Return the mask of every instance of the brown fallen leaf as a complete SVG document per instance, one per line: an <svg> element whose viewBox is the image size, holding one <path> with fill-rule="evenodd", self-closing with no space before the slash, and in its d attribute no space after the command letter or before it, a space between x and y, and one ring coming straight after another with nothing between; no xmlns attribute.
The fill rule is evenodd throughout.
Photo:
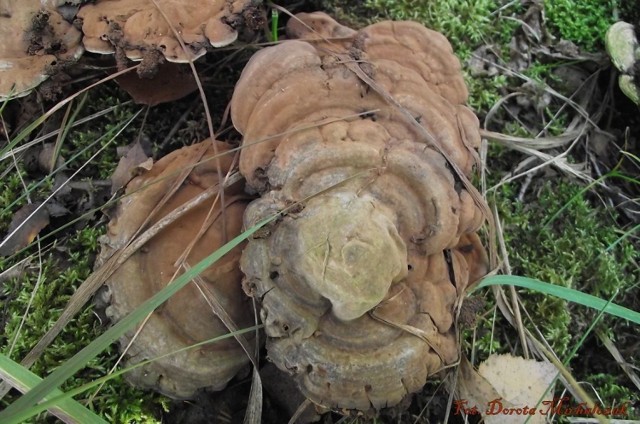
<svg viewBox="0 0 640 424"><path fill-rule="evenodd" d="M42 147L38 155L37 160L38 165L41 170L48 173L52 172L55 168L61 168L64 166L65 160L59 153L56 148L56 143L45 143Z"/></svg>
<svg viewBox="0 0 640 424"><path fill-rule="evenodd" d="M42 202L38 202L25 205L15 213L9 226L7 234L0 244L0 256L7 256L11 255L30 244L44 227L49 224L49 214L45 207L35 211Z"/></svg>
<svg viewBox="0 0 640 424"><path fill-rule="evenodd" d="M177 100L193 92L198 88L193 74L188 66L171 63L165 63L157 66L157 72L153 78L140 78L136 73L130 72L116 78L116 82L132 97L135 103L153 106L160 104Z"/></svg>
<svg viewBox="0 0 640 424"><path fill-rule="evenodd" d="M121 158L111 177L112 186L111 187L111 194L115 193L123 187L137 175L140 170L150 170L153 165L153 159L147 156L141 144L137 140Z"/></svg>
<svg viewBox="0 0 640 424"><path fill-rule="evenodd" d="M550 391L538 406L539 401L557 374L557 370L552 364L545 362L539 362L505 354L506 355L491 355L476 371L465 357L461 359L457 386L460 398L454 403L454 414L482 415L486 424L522 424L528 419L529 424L544 424L554 391Z"/></svg>

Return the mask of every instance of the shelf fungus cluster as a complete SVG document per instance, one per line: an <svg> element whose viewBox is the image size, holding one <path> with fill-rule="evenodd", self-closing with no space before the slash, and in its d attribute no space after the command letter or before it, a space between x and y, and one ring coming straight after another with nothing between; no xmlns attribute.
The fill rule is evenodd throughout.
<svg viewBox="0 0 640 424"><path fill-rule="evenodd" d="M146 53L158 51L170 62L188 62L206 54L206 46L221 47L232 43L239 37L236 30L256 6L249 0L199 0L186 2L179 0L99 0L94 3L85 5L79 10L78 17L82 19L83 43L88 51L98 53L124 53L130 60L141 60ZM181 45L176 32L186 47L186 52Z"/></svg>
<svg viewBox="0 0 640 424"><path fill-rule="evenodd" d="M270 235L250 241L242 254L241 265L247 288L261 302L261 317L266 327L268 356L278 367L291 373L305 396L317 404L330 408L370 410L398 404L407 394L421 390L429 376L458 361L458 350L454 319L455 306L470 281L484 273L483 249L475 233L484 217L454 169L468 177L477 159L476 150L480 141L477 118L464 104L468 94L456 59L445 37L414 22L380 22L353 34L350 43L316 45L303 37L315 37L313 28L327 35L346 33L327 23L326 15L299 15L300 20L310 23L308 34L296 28L301 38L259 51L247 65L235 89L231 107L234 125L243 134L245 146L241 153L240 169L250 187L262 197L249 205L244 218L247 227L290 205L299 205L268 230Z"/></svg>
<svg viewBox="0 0 640 424"><path fill-rule="evenodd" d="M125 66L127 59L146 62L137 70L140 76L152 78L161 62L187 63L204 55L210 47L222 47L233 43L238 38L238 32L246 28L254 31L262 28L264 17L261 0L93 0L0 0L0 59L0 100L23 96L49 77L78 59L85 50L92 53L115 54L118 66Z"/></svg>
<svg viewBox="0 0 640 424"><path fill-rule="evenodd" d="M240 218L246 229L278 212L282 215L250 239L243 249L210 270L213 285L229 286L240 299L226 301L240 324L248 322L243 312L232 309L248 305L238 292L241 273L245 293L257 300L265 328L268 358L290 374L303 394L315 404L331 409L368 411L396 405L409 394L419 391L431 376L459 361L455 315L467 286L487 273L485 253L476 232L485 218L477 194L468 182L476 163L480 139L477 119L465 105L467 93L458 61L445 37L414 22L381 22L353 32L322 14L299 15L289 23L289 40L259 51L248 63L234 91L230 110L234 125L244 137L238 166L255 201L228 203L225 212L229 238L240 233ZM156 285L165 283L180 250L197 234L201 220L184 218L128 262L118 279L132 285L140 272ZM159 320L172 313L190 314L182 321L156 324L147 339L165 340L164 331L197 328L209 335L201 316L189 303L202 304L197 293L183 293L175 307L167 306L152 316ZM139 224L154 204L136 193L122 204L123 213L110 229L129 238L129 224L119 225L129 209ZM175 169L180 166L174 157L158 162L142 179L135 180L131 190L160 173L159 168ZM199 240L197 246L210 252L221 244L217 221L208 230L211 240ZM217 181L206 167L188 177L188 181ZM121 302L136 302L134 293L116 295L113 281L110 294ZM147 191L157 198L168 188L158 185ZM180 357L169 361L174 374L180 374ZM162 265L152 262L152 249L160 249ZM210 366L202 356L192 368ZM209 384L220 387L230 374ZM241 195L236 188L226 196L228 200ZM195 372L188 378L207 378L204 373ZM206 253L194 250L193 262ZM159 216L178 204L169 203ZM192 191L203 184L192 182Z"/></svg>

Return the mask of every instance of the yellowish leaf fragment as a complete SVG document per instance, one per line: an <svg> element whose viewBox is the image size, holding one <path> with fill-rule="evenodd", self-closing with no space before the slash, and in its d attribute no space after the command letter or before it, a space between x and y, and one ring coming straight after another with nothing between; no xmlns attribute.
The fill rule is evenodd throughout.
<svg viewBox="0 0 640 424"><path fill-rule="evenodd" d="M526 359L505 354L506 355L493 355L480 365L478 371L474 370L471 364L465 358L461 361L458 382L459 399L455 403L454 413L473 415L481 414L487 424L501 423L510 424L520 424L529 419L528 424L544 423L550 409L550 404L553 399L553 390L548 393L539 405L538 402L551 384L558 371L549 363Z"/></svg>

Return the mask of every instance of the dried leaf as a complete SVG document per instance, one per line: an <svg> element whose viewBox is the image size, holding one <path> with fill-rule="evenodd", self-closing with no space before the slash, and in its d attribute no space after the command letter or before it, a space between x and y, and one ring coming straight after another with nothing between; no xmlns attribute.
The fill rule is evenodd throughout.
<svg viewBox="0 0 640 424"><path fill-rule="evenodd" d="M111 189L111 194L113 194L128 184L131 179L135 177L140 169L150 170L153 164L153 160L146 155L143 148L139 142L135 142L127 152L120 160L114 172L111 177L112 186Z"/></svg>
<svg viewBox="0 0 640 424"><path fill-rule="evenodd" d="M65 162L65 160L59 153L56 149L55 143L45 143L39 153L37 159L39 168L43 171L48 173L52 172L55 168L61 168Z"/></svg>
<svg viewBox="0 0 640 424"><path fill-rule="evenodd" d="M530 424L544 423L548 406L542 403L537 406L538 402L554 379L558 372L552 364L507 355L492 355L475 371L466 358L461 361L458 382L458 387L460 399L456 401L454 413L459 414L463 412L469 415L482 414L486 424L498 423L515 424L523 423L528 419ZM542 402L551 402L553 393L549 393Z"/></svg>
<svg viewBox="0 0 640 424"><path fill-rule="evenodd" d="M494 46L488 45L483 45L474 51L468 61L466 67L473 77L480 77L493 76L497 75L501 72L494 64L498 62L498 59L494 53Z"/></svg>
<svg viewBox="0 0 640 424"><path fill-rule="evenodd" d="M41 230L49 224L49 214L45 208L41 208L36 211L41 202L25 205L15 213L9 227L7 235L0 244L0 256L7 256L11 255L30 244L35 238Z"/></svg>
<svg viewBox="0 0 640 424"><path fill-rule="evenodd" d="M45 206L46 209L50 217L59 217L64 216L69 214L70 212L64 205L55 199L50 199Z"/></svg>

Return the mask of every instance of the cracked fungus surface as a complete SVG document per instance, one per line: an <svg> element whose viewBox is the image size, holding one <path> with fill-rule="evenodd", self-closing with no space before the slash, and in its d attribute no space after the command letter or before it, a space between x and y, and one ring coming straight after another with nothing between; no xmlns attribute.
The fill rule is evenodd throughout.
<svg viewBox="0 0 640 424"><path fill-rule="evenodd" d="M219 200L211 211L211 220L207 218L214 200L207 201L188 212L168 226L132 255L107 281L107 315L116 322L167 285L177 270L179 276L185 270L174 265L192 241L197 240L186 261L191 267L241 232L243 213L248 201L241 184L235 184L225 190L225 214L223 220ZM126 246L127 242L138 229L146 229L205 190L218 184L218 171L215 161L210 159L214 155L213 142L207 140L201 143L180 149L162 158L147 172L131 181L114 217L110 223L106 242L101 253L101 261L105 261L110 255ZM155 389L173 398L189 398L198 389L205 387L220 391L248 362L248 358L234 338L187 350L150 363L126 374L127 379L135 385ZM173 296L152 314L128 350L130 364L153 358L228 333L226 326L216 316L195 283L190 283ZM253 309L248 298L242 294L241 283L242 276L238 264L241 251L240 245L201 274L197 281L201 288L216 297L240 329L253 325ZM152 211L165 195L172 192L172 187L184 172L189 173L185 180L158 211L152 215ZM232 159L230 155L219 158L223 177L231 166ZM132 339L134 328L120 342L124 348ZM229 148L217 141L219 153ZM204 225L205 231L199 238L198 233ZM189 172L190 166L200 163ZM226 226L226 238L224 232L223 221Z"/></svg>
<svg viewBox="0 0 640 424"><path fill-rule="evenodd" d="M61 62L77 59L83 52L80 32L65 20L52 8L42 6L40 0L0 0L0 60L0 100L4 100L10 97L17 97L24 96L55 72L53 68Z"/></svg>
<svg viewBox="0 0 640 424"><path fill-rule="evenodd" d="M230 44L236 40L238 35L236 28L244 23L243 13L249 8L255 8L250 0L197 0L193 1L171 0L157 0L158 7L150 0L98 0L94 3L82 6L77 16L83 20L82 29L84 35L83 42L87 51L98 53L110 53L121 51L131 60L141 60L145 52L151 50L159 50L169 62L188 62L191 57L192 61L205 54L207 46L220 47ZM184 52L172 29L175 29L185 43L188 53Z"/></svg>
<svg viewBox="0 0 640 424"><path fill-rule="evenodd" d="M298 16L323 36L341 35L340 44L331 44L292 22L289 34L300 38L258 51L246 67L234 93L231 107L234 124L243 135L245 147L241 152L240 169L252 190L262 195L248 206L244 216L245 228L286 207L301 202L259 237L250 240L241 258L246 290L261 302L261 317L266 326L268 355L278 367L291 373L304 395L324 407L369 410L398 404L407 394L420 390L429 376L458 361L458 349L454 318L456 305L468 284L486 273L486 257L476 232L485 217L452 167L453 163L468 178L476 162L479 137L477 117L464 105L467 95L459 63L445 37L414 22L380 22L355 33L318 13ZM355 64L374 84L367 84L347 64ZM436 139L430 143L424 129Z"/></svg>

